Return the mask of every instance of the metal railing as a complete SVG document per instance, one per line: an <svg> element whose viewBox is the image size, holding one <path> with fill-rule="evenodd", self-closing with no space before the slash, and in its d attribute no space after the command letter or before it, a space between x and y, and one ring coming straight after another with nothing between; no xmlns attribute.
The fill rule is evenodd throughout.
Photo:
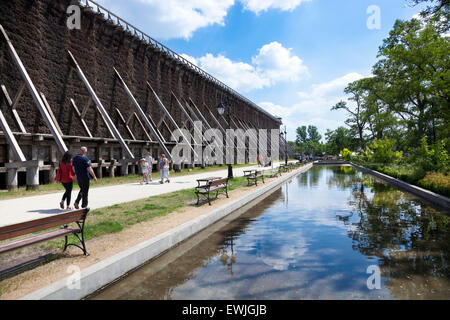
<svg viewBox="0 0 450 320"><path fill-rule="evenodd" d="M250 105L259 111L265 114L275 121L280 122L279 118L269 113L257 105L253 102L211 75L199 67L153 38L138 28L129 23L112 12L94 1L90 0L84 0L84 4L81 0L79 0L79 5L83 6L84 8L104 15L109 22L121 27L135 36L146 42L150 45L166 54L170 57L182 63L191 69L231 94L236 96Z"/></svg>

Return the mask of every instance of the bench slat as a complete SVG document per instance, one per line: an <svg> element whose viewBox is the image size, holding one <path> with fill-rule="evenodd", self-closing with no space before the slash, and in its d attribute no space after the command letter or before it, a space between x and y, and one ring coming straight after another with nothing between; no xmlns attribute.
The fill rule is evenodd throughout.
<svg viewBox="0 0 450 320"><path fill-rule="evenodd" d="M81 230L77 228L63 228L54 230L44 233L32 236L27 238L21 239L14 241L8 243L0 244L0 254L15 250L34 244L49 240L63 236L75 233L81 232Z"/></svg>
<svg viewBox="0 0 450 320"><path fill-rule="evenodd" d="M50 217L39 219L13 225L2 227L0 227L0 241L14 238L23 235L44 230L50 228L67 224L74 222L83 220L87 213L85 209L82 209L66 213L54 215Z"/></svg>

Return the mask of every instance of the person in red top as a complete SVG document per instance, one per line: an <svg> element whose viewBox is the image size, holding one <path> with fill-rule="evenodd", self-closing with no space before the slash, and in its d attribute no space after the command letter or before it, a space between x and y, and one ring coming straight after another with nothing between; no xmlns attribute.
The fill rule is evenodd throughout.
<svg viewBox="0 0 450 320"><path fill-rule="evenodd" d="M71 197L75 172L72 163L72 155L69 151L64 154L60 163L59 162L60 177L60 181L65 188L65 192L61 201L60 204L61 209L64 209L64 201L67 201L67 210L73 210L70 206L71 201Z"/></svg>

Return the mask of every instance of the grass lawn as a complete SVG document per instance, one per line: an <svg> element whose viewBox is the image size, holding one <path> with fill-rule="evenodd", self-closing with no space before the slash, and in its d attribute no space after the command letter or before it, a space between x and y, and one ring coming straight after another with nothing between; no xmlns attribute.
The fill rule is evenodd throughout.
<svg viewBox="0 0 450 320"><path fill-rule="evenodd" d="M85 230L85 239L88 240L101 235L120 232L125 228L141 222L147 221L157 217L165 216L182 208L188 206L194 206L196 203L196 196L193 189L188 189L151 197L144 199L116 205L90 211L87 220ZM229 184L228 190L230 191L247 186L247 179L243 177L235 177ZM64 239L59 240L55 240L39 245L42 247L54 247L61 248L64 243ZM75 237L71 240L76 242Z"/></svg>
<svg viewBox="0 0 450 320"><path fill-rule="evenodd" d="M34 190L27 191L25 186L18 189L13 191L4 191L0 192L0 200L3 200L17 198L40 195L64 191L63 186L59 183L51 183L53 184L40 185L39 190L33 191ZM136 182L142 179L142 175L129 175L127 176L122 176L113 178L105 177L96 181L91 181L91 188L102 187L104 186L126 184ZM228 169L226 165L220 166L210 166L203 169L199 167L191 170L185 169L179 172L171 171L170 173L170 177L174 177L193 174L199 174L201 173ZM257 165L255 164L237 164L232 167L237 168ZM160 173L159 172L154 172L152 177L155 181L160 179ZM74 181L74 190L80 189L75 181Z"/></svg>

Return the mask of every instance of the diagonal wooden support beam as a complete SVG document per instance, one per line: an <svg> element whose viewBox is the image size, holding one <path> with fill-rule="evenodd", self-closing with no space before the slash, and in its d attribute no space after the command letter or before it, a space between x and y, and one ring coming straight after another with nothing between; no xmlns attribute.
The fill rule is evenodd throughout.
<svg viewBox="0 0 450 320"><path fill-rule="evenodd" d="M122 84L123 87L129 97L137 112L146 126L147 127L158 142L161 148L167 156L170 160L172 158L171 157L170 153L165 145L164 141L158 134L158 133L155 128L151 123L141 107L131 92L123 79L116 69L114 68L115 73L116 75L119 79Z"/></svg>
<svg viewBox="0 0 450 320"><path fill-rule="evenodd" d="M11 109L15 121L22 133L27 133L27 132L24 126L16 109L17 104L21 96L23 91L26 86L24 82L20 88L13 102L13 99L12 101L5 86L3 84L1 87L4 98L5 99L7 104Z"/></svg>
<svg viewBox="0 0 450 320"><path fill-rule="evenodd" d="M155 129L155 130L160 138L164 143L166 143L166 139L165 141L164 137L157 126L156 125L156 124L150 115L148 115L148 119L149 121Z"/></svg>
<svg viewBox="0 0 450 320"><path fill-rule="evenodd" d="M93 99L89 98L87 103L85 107L83 109L81 113L81 117L84 119L86 116L87 112L89 109L91 105L92 101L92 100Z"/></svg>
<svg viewBox="0 0 450 320"><path fill-rule="evenodd" d="M51 118L41 98L25 68L16 51L14 47L2 25L0 25L0 32L3 36L6 41L11 55L13 60L18 68L22 77L26 84L30 92L32 97L52 134L58 147L62 153L66 152L68 149L65 144L63 140Z"/></svg>
<svg viewBox="0 0 450 320"><path fill-rule="evenodd" d="M52 110L44 94L42 92L40 93L44 104L48 111L50 116L56 127L61 136L63 135L62 131Z"/></svg>
<svg viewBox="0 0 450 320"><path fill-rule="evenodd" d="M129 126L122 115L119 109L117 107L116 110L119 116L119 118L122 122L127 130L127 131L134 141L135 140L137 139L135 137Z"/></svg>
<svg viewBox="0 0 450 320"><path fill-rule="evenodd" d="M178 130L180 129L178 125L169 112L162 102L159 97L148 82L147 83L148 87L149 87L153 94L157 103L163 111L176 130ZM190 149L191 149L196 157L198 157L198 156L191 144L189 144ZM179 131L185 142L189 141L184 135L182 132L183 131Z"/></svg>
<svg viewBox="0 0 450 320"><path fill-rule="evenodd" d="M146 136L148 140L148 141L153 142L154 142L151 138L151 137L147 131L144 125L137 114L135 113L133 113L134 116L141 127Z"/></svg>
<svg viewBox="0 0 450 320"><path fill-rule="evenodd" d="M89 93L90 93L91 97L104 119L114 138L118 140L122 147L125 152L126 156L130 159L134 159L135 158L131 151L118 130L94 91L74 57L70 51L68 51L69 55L76 70L78 75L84 84Z"/></svg>
<svg viewBox="0 0 450 320"><path fill-rule="evenodd" d="M94 138L93 137L87 125L78 108L76 105L75 101L72 99L70 99L72 105L75 111L75 112L80 119L83 126L86 132L90 138Z"/></svg>
<svg viewBox="0 0 450 320"><path fill-rule="evenodd" d="M11 148L16 159L23 162L27 160L26 159L9 126L7 123L5 118L0 107L0 126L2 129Z"/></svg>

